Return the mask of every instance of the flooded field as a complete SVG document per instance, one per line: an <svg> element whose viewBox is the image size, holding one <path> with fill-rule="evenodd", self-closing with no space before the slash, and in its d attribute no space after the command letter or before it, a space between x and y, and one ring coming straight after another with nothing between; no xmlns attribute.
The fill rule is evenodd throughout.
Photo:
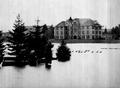
<svg viewBox="0 0 120 88"><path fill-rule="evenodd" d="M67 62L64 62L64 63L56 61L57 60L52 61L52 66L50 70L46 69L44 65L43 65L36 67L25 66L24 68L19 68L11 66L7 66L0 69L0 88L120 88L120 63L120 44L68 44L68 47L70 47L72 53L71 60ZM53 56L55 57L56 49L59 45L60 44L54 44L53 52Z"/></svg>

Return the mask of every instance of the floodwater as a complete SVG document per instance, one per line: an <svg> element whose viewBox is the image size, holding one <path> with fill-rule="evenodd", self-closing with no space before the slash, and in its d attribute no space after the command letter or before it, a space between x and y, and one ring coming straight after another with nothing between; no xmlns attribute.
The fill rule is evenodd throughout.
<svg viewBox="0 0 120 88"><path fill-rule="evenodd" d="M52 65L51 69L46 69L44 65L43 65L36 67L25 66L24 68L19 68L11 66L7 66L0 69L0 88L120 88L120 44L68 44L72 52L71 60L67 62L64 62L52 61ZM56 43L53 49L53 55L55 58L56 48L59 46Z"/></svg>

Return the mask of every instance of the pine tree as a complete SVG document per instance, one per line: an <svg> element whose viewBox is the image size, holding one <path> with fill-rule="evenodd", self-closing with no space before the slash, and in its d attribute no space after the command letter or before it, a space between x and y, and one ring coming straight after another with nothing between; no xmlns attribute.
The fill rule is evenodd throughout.
<svg viewBox="0 0 120 88"><path fill-rule="evenodd" d="M21 19L20 15L19 13L16 20L15 21L14 28L11 32L10 30L9 32L11 36L10 38L9 36L9 42L10 42L9 46L9 50L12 51L8 54L16 56L16 60L15 61L19 62L24 59L25 55L25 49L26 51L25 44L25 40L26 36L25 33L26 29L24 25L24 24Z"/></svg>
<svg viewBox="0 0 120 88"><path fill-rule="evenodd" d="M5 47L3 44L4 40L2 36L2 31L0 31L0 64L3 60Z"/></svg>
<svg viewBox="0 0 120 88"><path fill-rule="evenodd" d="M49 62L50 65L53 58L52 55L52 50L50 49L52 49L54 45L49 41L46 46L45 49L45 58L46 62L45 60L46 66Z"/></svg>
<svg viewBox="0 0 120 88"><path fill-rule="evenodd" d="M70 49L66 46L66 44L64 40L62 40L61 45L58 47L56 55L58 60L58 61L62 61L62 62L70 60L71 53Z"/></svg>
<svg viewBox="0 0 120 88"><path fill-rule="evenodd" d="M35 52L37 58L40 59L44 57L44 53L45 47L47 43L48 40L47 39L44 35L44 30L41 31L39 27L37 25L36 30L33 34L34 40L33 38L34 44L33 45Z"/></svg>
<svg viewBox="0 0 120 88"><path fill-rule="evenodd" d="M45 26L41 27L43 26L37 26L39 25L35 26L33 27L35 27L35 31L32 31L28 37L27 38L27 42L28 50L26 51L29 51L27 55L28 56L30 65L34 65L37 63L35 62L41 61L41 59L45 57L45 48L48 40L45 35L45 31L44 27L47 28Z"/></svg>

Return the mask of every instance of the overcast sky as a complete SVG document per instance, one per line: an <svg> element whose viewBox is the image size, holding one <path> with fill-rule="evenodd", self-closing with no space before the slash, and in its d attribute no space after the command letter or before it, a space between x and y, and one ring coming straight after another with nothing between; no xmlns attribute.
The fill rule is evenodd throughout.
<svg viewBox="0 0 120 88"><path fill-rule="evenodd" d="M40 25L45 24L51 25L51 24L55 25L62 21L67 19L71 16L73 18L90 18L94 20L98 20L99 23L106 27L114 26L120 23L120 0L0 0L0 29L4 31L6 31L11 29L14 27L12 27L18 13L20 13L21 16L23 20L24 23L25 21L25 25L32 25L36 24L36 20L38 16L40 20Z"/></svg>

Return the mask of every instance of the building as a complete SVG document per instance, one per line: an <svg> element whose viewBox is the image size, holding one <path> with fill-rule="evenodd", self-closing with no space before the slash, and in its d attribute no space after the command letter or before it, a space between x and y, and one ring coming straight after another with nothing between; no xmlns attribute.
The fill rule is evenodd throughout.
<svg viewBox="0 0 120 88"><path fill-rule="evenodd" d="M59 24L55 26L54 31L54 38L57 39L102 39L103 35L102 37L103 32L102 27L96 20L86 19L81 19L77 18L73 19L70 17L68 20L60 22Z"/></svg>

